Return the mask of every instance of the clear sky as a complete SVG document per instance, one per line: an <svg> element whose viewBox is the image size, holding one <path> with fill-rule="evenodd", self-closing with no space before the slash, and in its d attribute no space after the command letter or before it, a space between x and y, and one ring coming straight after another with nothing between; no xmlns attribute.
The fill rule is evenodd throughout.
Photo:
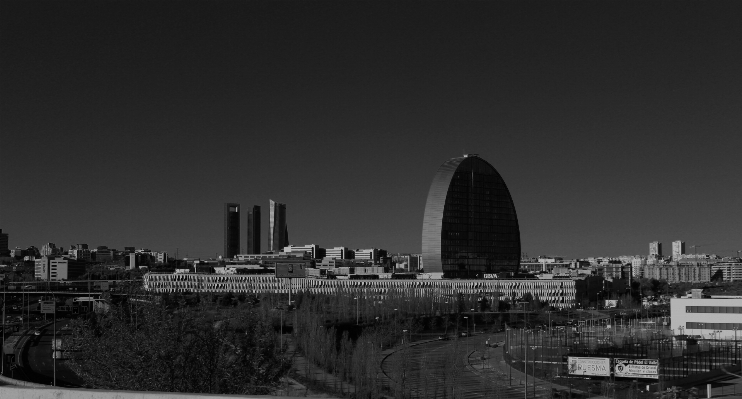
<svg viewBox="0 0 742 399"><path fill-rule="evenodd" d="M610 1L529 2L521 1L434 2L258 2L0 1L0 228L10 235L10 248L47 243L145 247L193 256L213 256L223 249L223 202L263 206L263 249L267 249L268 199L286 203L291 243L325 246L375 247L404 252L420 252L423 212L430 182L442 162L465 153L478 153L500 171L513 196L520 221L522 249L530 255L592 256L648 253L648 242L662 240L666 253L675 238L728 257L742 245L742 2ZM246 246L245 213L241 241Z"/></svg>

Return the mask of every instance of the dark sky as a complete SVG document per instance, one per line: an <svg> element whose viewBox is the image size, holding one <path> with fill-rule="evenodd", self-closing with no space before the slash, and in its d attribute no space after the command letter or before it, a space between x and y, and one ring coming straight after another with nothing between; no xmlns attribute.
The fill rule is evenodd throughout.
<svg viewBox="0 0 742 399"><path fill-rule="evenodd" d="M263 249L267 249L268 199L286 203L291 243L420 251L422 220L429 185L438 167L449 158L476 152L497 168L509 186L519 216L523 251L531 255L592 256L648 253L648 242L662 240L668 253L672 239L729 257L742 246L742 2L579 1L561 2L491 1L463 2L216 2L59 2L6 1L0 2L0 228L10 235L10 246L85 243L119 248L133 246L207 257L223 252L223 202L263 206Z"/></svg>

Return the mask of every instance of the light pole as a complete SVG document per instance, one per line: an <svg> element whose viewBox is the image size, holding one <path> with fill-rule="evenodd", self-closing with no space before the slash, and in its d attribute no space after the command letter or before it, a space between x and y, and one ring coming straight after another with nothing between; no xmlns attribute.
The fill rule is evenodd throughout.
<svg viewBox="0 0 742 399"><path fill-rule="evenodd" d="M356 300L356 325L361 324L359 323L358 322L359 318L358 307L358 297L357 294L355 298L352 298Z"/></svg>
<svg viewBox="0 0 742 399"><path fill-rule="evenodd" d="M535 352L537 346L533 345L535 346L531 346L531 347L533 351L533 359L532 361L533 365L532 367L534 379L533 381L534 389L533 387L534 398L536 398L536 382L535 375L536 377L535 368L535 357L536 359ZM543 368L543 363L542 366Z"/></svg>
<svg viewBox="0 0 742 399"><path fill-rule="evenodd" d="M466 333L467 337L469 335L468 324L468 316L464 316L466 328ZM469 342L468 340L466 341L467 347L467 355L468 357L469 346Z"/></svg>
<svg viewBox="0 0 742 399"><path fill-rule="evenodd" d="M51 294L54 302L53 324L53 342L55 346L56 344L56 301L55 294ZM53 386L56 386L56 360L57 360L53 355ZM55 348L58 349L60 348ZM53 353L54 355L54 350Z"/></svg>
<svg viewBox="0 0 742 399"><path fill-rule="evenodd" d="M739 327L735 326L733 328L735 336L734 338L735 348L735 363L739 362L738 361L738 355L739 355L737 339L737 332L738 328Z"/></svg>
<svg viewBox="0 0 742 399"><path fill-rule="evenodd" d="M3 326L2 333L2 343L4 349L4 337L6 332L5 321L6 294L7 289L4 286L3 291L3 299L2 322ZM6 353L2 352L2 357L0 360L0 375L3 375L4 373L5 354ZM0 351L2 351L1 347Z"/></svg>
<svg viewBox="0 0 742 399"><path fill-rule="evenodd" d="M522 305L523 309L524 319L524 325L523 329L524 333L523 335L525 339L524 354L524 367L525 383L524 398L528 399L527 398L528 388L527 359L527 355L528 337L526 333L525 333L527 325L525 306L529 302L524 301L520 301L516 303Z"/></svg>

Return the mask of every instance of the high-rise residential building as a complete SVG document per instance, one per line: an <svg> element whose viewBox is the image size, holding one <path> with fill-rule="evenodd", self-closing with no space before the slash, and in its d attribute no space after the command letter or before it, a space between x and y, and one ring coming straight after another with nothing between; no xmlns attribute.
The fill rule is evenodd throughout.
<svg viewBox="0 0 742 399"><path fill-rule="evenodd" d="M43 257L44 256L49 256L56 255L57 253L57 248L55 244L53 243L48 243L44 245L43 245L40 251L40 255Z"/></svg>
<svg viewBox="0 0 742 399"><path fill-rule="evenodd" d="M431 273L433 277L460 278L484 278L486 274L519 271L521 247L518 221L513 201L505 182L495 168L476 154L469 154L458 158L452 158L441 165L433 179L426 202L422 232L422 255L426 273Z"/></svg>
<svg viewBox="0 0 742 399"><path fill-rule="evenodd" d="M672 254L673 260L677 261L678 260L685 254L685 242L678 240L672 242Z"/></svg>
<svg viewBox="0 0 742 399"><path fill-rule="evenodd" d="M650 242L649 247L649 253L650 257L662 257L662 243L658 241L653 241L655 242Z"/></svg>
<svg viewBox="0 0 742 399"><path fill-rule="evenodd" d="M256 205L248 212L247 225L247 254L260 254L261 248L261 237L260 233L261 229L261 207Z"/></svg>
<svg viewBox="0 0 742 399"><path fill-rule="evenodd" d="M270 199L270 250L276 253L281 251L285 247L289 245L288 232L286 218L286 204L276 202Z"/></svg>
<svg viewBox="0 0 742 399"><path fill-rule="evenodd" d="M240 205L236 203L224 203L224 251L223 256L226 258L232 258L240 252Z"/></svg>

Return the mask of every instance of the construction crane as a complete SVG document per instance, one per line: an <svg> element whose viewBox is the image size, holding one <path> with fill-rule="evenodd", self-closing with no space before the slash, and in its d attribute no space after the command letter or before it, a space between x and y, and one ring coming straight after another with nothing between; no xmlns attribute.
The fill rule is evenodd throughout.
<svg viewBox="0 0 742 399"><path fill-rule="evenodd" d="M694 245L690 247L694 248L694 257L696 257L697 253L697 248L701 247L705 247L710 246L715 244L704 244L700 245Z"/></svg>

